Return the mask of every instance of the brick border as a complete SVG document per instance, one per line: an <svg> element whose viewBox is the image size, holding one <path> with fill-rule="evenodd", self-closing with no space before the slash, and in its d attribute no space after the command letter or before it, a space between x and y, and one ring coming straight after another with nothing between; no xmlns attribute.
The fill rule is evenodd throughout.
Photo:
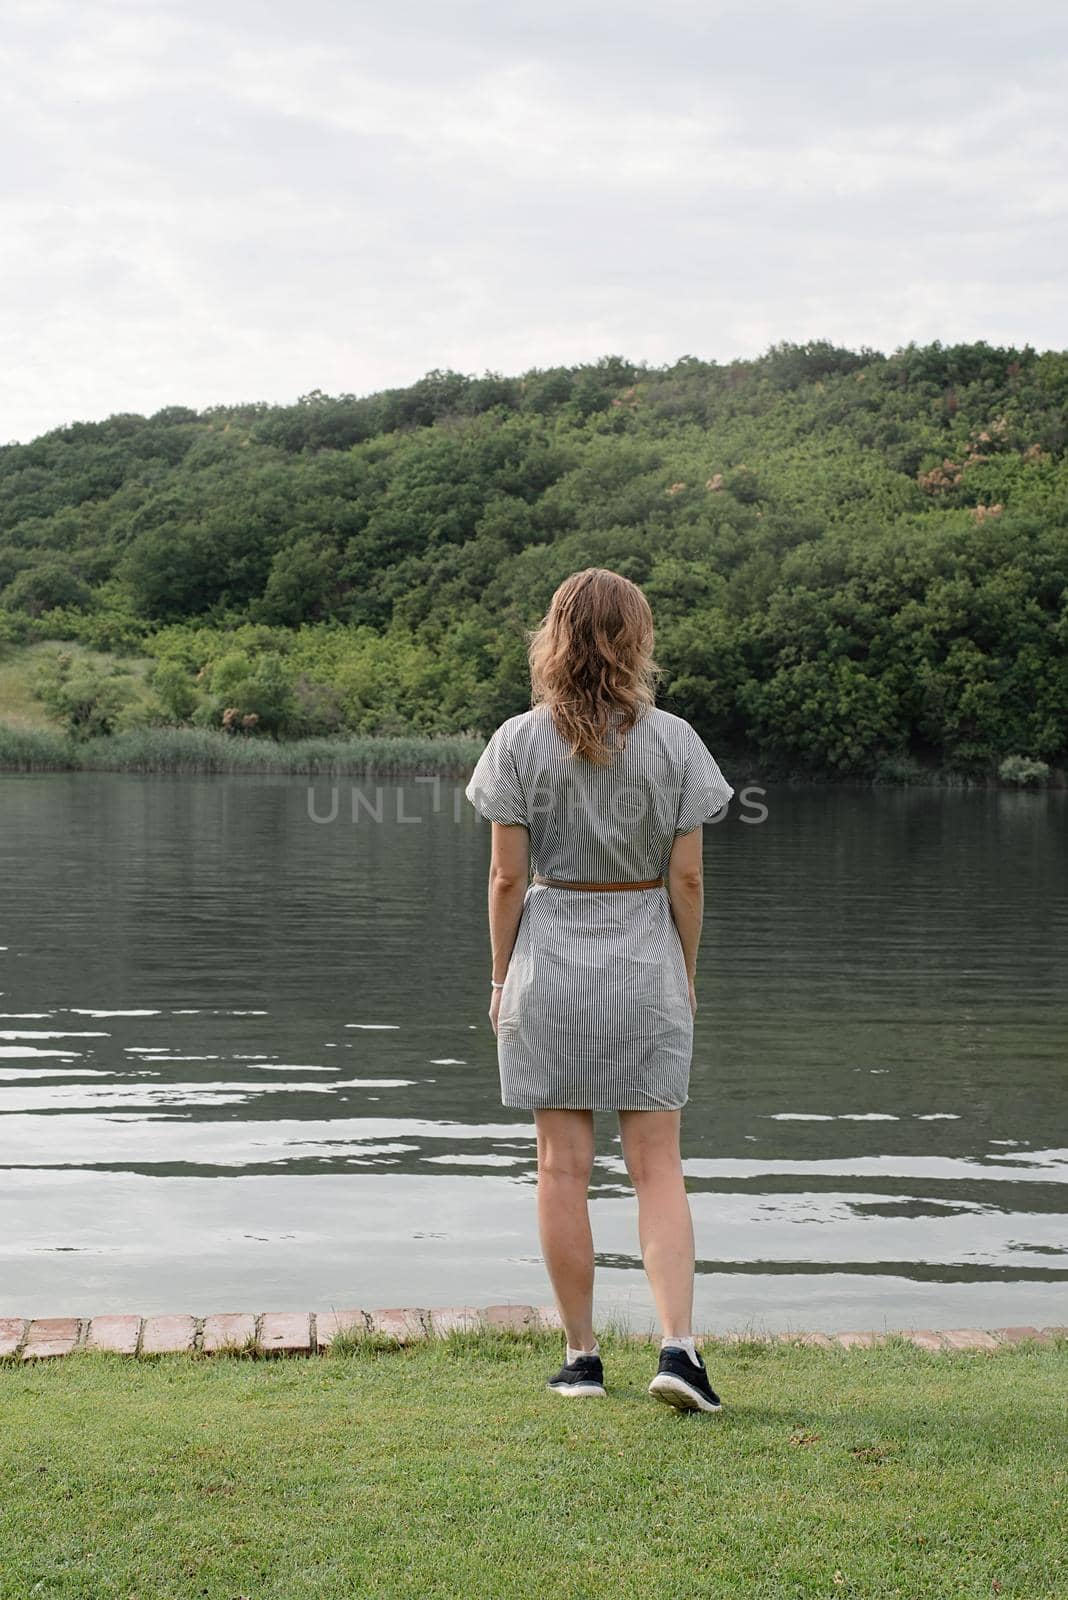
<svg viewBox="0 0 1068 1600"><path fill-rule="evenodd" d="M0 1358L30 1360L58 1357L89 1348L128 1355L189 1354L311 1355L325 1352L340 1331L391 1339L399 1346L456 1331L494 1329L537 1332L562 1329L556 1307L506 1303L479 1308L472 1307L359 1309L299 1312L220 1312L197 1317L191 1314L104 1314L88 1318L68 1317L36 1318L0 1317ZM998 1328L862 1330L701 1333L698 1344L793 1343L828 1350L868 1349L885 1344L890 1336L899 1336L927 1352L990 1351L1032 1342L1044 1345L1068 1338L1068 1326ZM642 1342L654 1337L652 1333L633 1333L628 1336Z"/></svg>

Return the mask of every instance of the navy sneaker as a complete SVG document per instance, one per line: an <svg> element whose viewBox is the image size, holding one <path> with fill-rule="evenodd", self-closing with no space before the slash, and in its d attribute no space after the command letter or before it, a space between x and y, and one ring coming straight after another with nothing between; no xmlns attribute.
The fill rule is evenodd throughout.
<svg viewBox="0 0 1068 1600"><path fill-rule="evenodd" d="M548 1380L547 1387L559 1394L571 1396L606 1397L602 1362L599 1355L580 1355L571 1363L565 1363L554 1376Z"/></svg>
<svg viewBox="0 0 1068 1600"><path fill-rule="evenodd" d="M685 1349L670 1346L660 1350L658 1371L647 1391L663 1402L679 1409L710 1412L721 1410L721 1400L711 1387L703 1359L698 1357L699 1364L694 1365Z"/></svg>

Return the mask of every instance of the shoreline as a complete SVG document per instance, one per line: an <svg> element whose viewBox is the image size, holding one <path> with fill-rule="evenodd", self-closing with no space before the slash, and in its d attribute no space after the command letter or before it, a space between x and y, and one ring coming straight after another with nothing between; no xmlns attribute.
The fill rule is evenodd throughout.
<svg viewBox="0 0 1068 1600"><path fill-rule="evenodd" d="M470 736L388 735L308 738L286 741L257 739L213 729L177 728L140 729L82 740L49 729L13 727L0 721L0 773L101 772L172 776L253 775L357 776L404 777L426 773L466 780L483 746Z"/></svg>
<svg viewBox="0 0 1068 1600"><path fill-rule="evenodd" d="M544 1334L563 1331L556 1307L506 1303L483 1307L355 1309L288 1312L173 1313L144 1316L135 1313L39 1318L0 1315L0 1363L48 1359L94 1350L138 1357L167 1354L313 1355L327 1352L335 1340L377 1339L398 1346L457 1333ZM745 1343L780 1344L799 1343L828 1351L875 1348L898 1337L929 1353L990 1352L1031 1342L1047 1345L1068 1337L1068 1326L978 1328L745 1331L700 1331L694 1336L701 1347ZM622 1331L622 1337L639 1342L659 1342L656 1333Z"/></svg>
<svg viewBox="0 0 1068 1600"><path fill-rule="evenodd" d="M466 783L486 741L468 734L403 734L318 736L278 741L191 727L145 728L80 740L54 729L16 726L0 721L0 774L103 772L150 776L272 776L351 777L397 779L425 775ZM969 773L954 768L891 760L869 775L802 771L785 761L761 764L753 751L722 751L721 764L732 771L736 792L749 787L765 793L768 786L871 790L937 789L958 792L1052 793L1068 791L1068 768L1053 766L1041 783L1003 780L996 771Z"/></svg>

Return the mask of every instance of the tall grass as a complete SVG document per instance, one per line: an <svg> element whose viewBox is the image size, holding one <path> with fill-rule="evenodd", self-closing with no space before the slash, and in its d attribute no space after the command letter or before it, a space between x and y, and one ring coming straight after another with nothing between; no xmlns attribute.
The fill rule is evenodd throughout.
<svg viewBox="0 0 1068 1600"><path fill-rule="evenodd" d="M401 777L419 773L454 778L468 775L483 747L483 741L466 735L425 735L318 737L281 741L188 727L148 727L80 742L55 730L17 727L0 722L0 772L86 770L175 775L252 774ZM871 781L878 785L915 784L943 787L1018 788L993 774L965 777L950 768L924 770L910 762L897 766L887 761ZM758 768L752 755L735 753L723 763L740 783L834 782L826 777L816 780L788 769ZM1068 770L1052 768L1048 781L1049 788L1068 788ZM865 780L849 778L843 782L864 787Z"/></svg>
<svg viewBox="0 0 1068 1600"><path fill-rule="evenodd" d="M80 742L49 731L16 729L0 724L0 771L86 770L185 775L220 774L277 774L401 776L418 772L460 777L470 771L482 749L481 741L461 736L351 736L343 738L312 738L283 742L191 728L146 728Z"/></svg>
<svg viewBox="0 0 1068 1600"><path fill-rule="evenodd" d="M47 730L23 728L0 724L0 770L13 771L65 770L77 767L78 763L72 742L66 735Z"/></svg>

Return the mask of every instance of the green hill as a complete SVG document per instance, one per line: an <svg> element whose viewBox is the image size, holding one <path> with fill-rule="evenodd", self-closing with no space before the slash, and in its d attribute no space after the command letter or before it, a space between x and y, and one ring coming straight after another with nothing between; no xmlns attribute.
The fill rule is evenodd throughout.
<svg viewBox="0 0 1068 1600"><path fill-rule="evenodd" d="M562 576L584 565L608 565L641 583L657 615L662 704L693 720L719 751L746 751L767 771L889 777L938 768L983 776L1014 755L1055 764L1068 757L1068 353L967 346L855 352L820 344L775 346L757 360L719 365L689 358L656 370L611 357L593 365L478 378L436 371L410 388L365 397L310 394L288 408L259 404L117 416L0 449L0 638L9 654L49 638L153 660L150 694L139 692L102 719L123 728L148 722L238 726L255 735L483 733L528 704L524 640Z"/></svg>

